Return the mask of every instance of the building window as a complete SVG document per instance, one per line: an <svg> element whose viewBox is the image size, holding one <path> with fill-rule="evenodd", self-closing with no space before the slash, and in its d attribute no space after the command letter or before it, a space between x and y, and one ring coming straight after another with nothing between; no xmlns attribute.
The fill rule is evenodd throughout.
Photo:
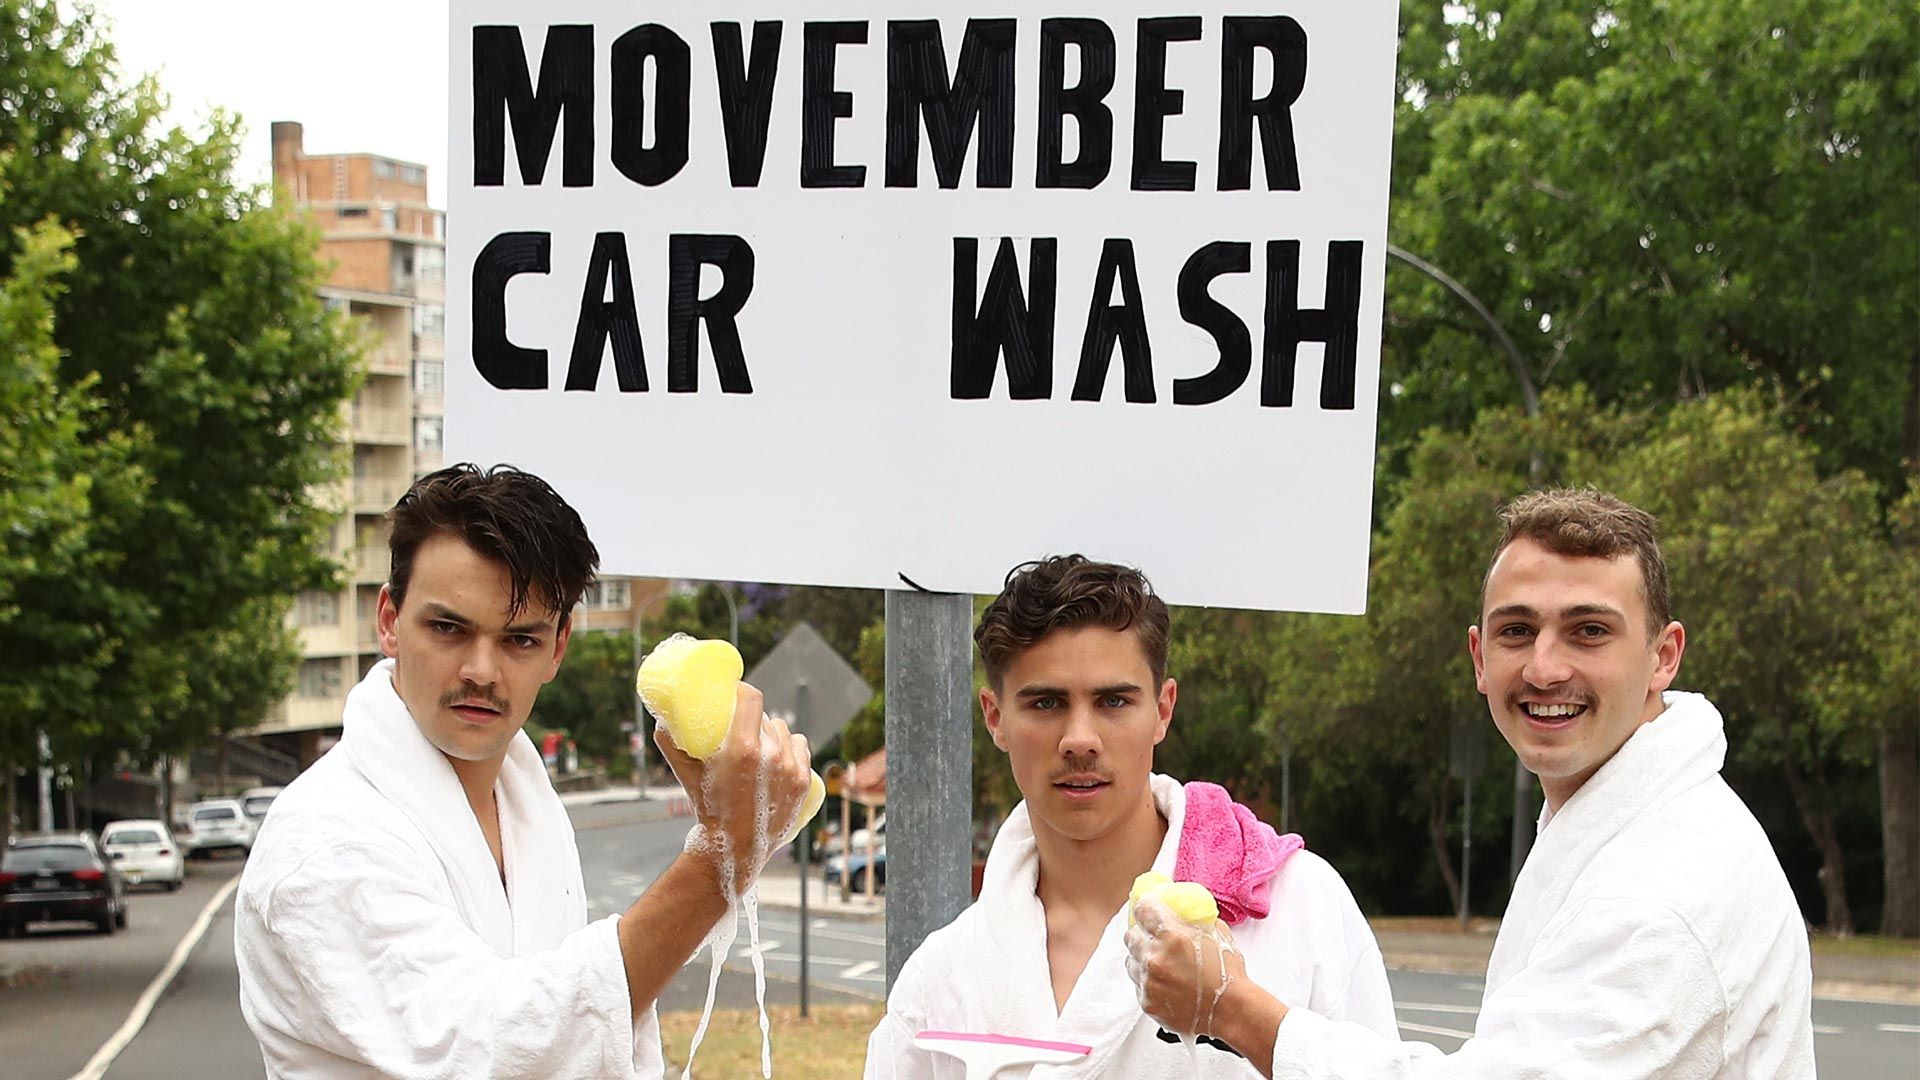
<svg viewBox="0 0 1920 1080"><path fill-rule="evenodd" d="M322 699L336 697L341 693L341 664L335 659L303 660L299 670L296 692L297 697L308 699Z"/></svg>
<svg viewBox="0 0 1920 1080"><path fill-rule="evenodd" d="M598 611L620 610L629 607L631 602L631 586L629 580L616 578L598 580L588 587L581 601L589 610Z"/></svg>
<svg viewBox="0 0 1920 1080"><path fill-rule="evenodd" d="M397 231L398 220L396 208L391 206L383 206L381 210L382 230L389 232Z"/></svg>
<svg viewBox="0 0 1920 1080"><path fill-rule="evenodd" d="M437 395L443 392L444 384L444 363L438 360L416 360L414 367L416 393Z"/></svg>
<svg viewBox="0 0 1920 1080"><path fill-rule="evenodd" d="M418 336L430 339L440 339L444 337L445 323L445 311L443 306L438 304L419 304L414 309L414 331Z"/></svg>
<svg viewBox="0 0 1920 1080"><path fill-rule="evenodd" d="M336 213L340 218L356 218L368 216L369 210L365 205L344 205L337 208Z"/></svg>
<svg viewBox="0 0 1920 1080"><path fill-rule="evenodd" d="M392 161L380 158L374 158L372 164L372 170L375 177L382 179L391 179L395 173L395 167Z"/></svg>
<svg viewBox="0 0 1920 1080"><path fill-rule="evenodd" d="M308 591L297 595L294 607L294 623L298 627L338 626L340 619L339 595L329 592Z"/></svg>
<svg viewBox="0 0 1920 1080"><path fill-rule="evenodd" d="M439 417L420 417L415 419L415 448L417 452L425 454L438 454L442 448L444 419Z"/></svg>
<svg viewBox="0 0 1920 1080"><path fill-rule="evenodd" d="M422 247L418 252L418 275L421 282L429 284L442 284L445 278L445 254L443 249L432 247Z"/></svg>
<svg viewBox="0 0 1920 1080"><path fill-rule="evenodd" d="M402 180L406 183L412 185L424 185L424 171L421 167L414 165L403 165L400 170Z"/></svg>

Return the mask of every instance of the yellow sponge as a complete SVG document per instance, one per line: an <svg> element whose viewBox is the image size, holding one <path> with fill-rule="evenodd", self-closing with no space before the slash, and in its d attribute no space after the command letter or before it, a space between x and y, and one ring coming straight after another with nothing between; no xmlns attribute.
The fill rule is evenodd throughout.
<svg viewBox="0 0 1920 1080"><path fill-rule="evenodd" d="M1175 882L1167 875L1152 870L1138 876L1133 883L1128 903L1129 926L1134 925L1134 907L1146 897L1155 897L1168 906L1174 914L1188 924L1200 927L1211 926L1218 918L1217 903L1212 895L1204 886L1194 882Z"/></svg>
<svg viewBox="0 0 1920 1080"><path fill-rule="evenodd" d="M699 640L677 633L652 650L641 664L637 678L639 696L658 721L670 731L677 745L693 758L704 760L717 750L726 737L734 711L737 685L744 671L742 658L735 647L725 640Z"/></svg>
<svg viewBox="0 0 1920 1080"><path fill-rule="evenodd" d="M638 694L655 719L670 731L677 745L693 758L703 760L715 753L726 738L733 717L737 688L745 669L737 648L725 640L699 640L677 633L656 646L642 662L637 678ZM780 846L790 842L822 806L826 793L823 778L814 773L794 827L780 841Z"/></svg>

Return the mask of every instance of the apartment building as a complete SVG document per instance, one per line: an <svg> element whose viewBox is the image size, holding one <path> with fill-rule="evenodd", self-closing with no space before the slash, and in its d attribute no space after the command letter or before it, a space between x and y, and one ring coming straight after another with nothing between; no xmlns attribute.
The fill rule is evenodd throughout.
<svg viewBox="0 0 1920 1080"><path fill-rule="evenodd" d="M252 734L264 744L309 764L330 746L338 734L346 692L382 657L373 626L378 594L388 572L386 513L415 478L442 466L445 303L445 213L428 205L426 167L374 154L306 154L300 123L278 122L271 125L272 163L276 197L302 210L321 232L320 258L330 269L320 295L331 308L346 312L365 335L366 380L342 421L352 441L352 477L336 489L318 493L341 512L331 538L333 552L347 570L343 589L300 594L289 616L300 637L303 655L294 690ZM599 584L582 602L579 621L589 630L626 628L635 609L665 589L665 581L613 579Z"/></svg>

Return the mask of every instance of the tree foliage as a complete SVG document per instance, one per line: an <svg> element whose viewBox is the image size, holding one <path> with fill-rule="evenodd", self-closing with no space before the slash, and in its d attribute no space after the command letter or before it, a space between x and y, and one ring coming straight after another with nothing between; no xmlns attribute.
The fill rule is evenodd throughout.
<svg viewBox="0 0 1920 1080"><path fill-rule="evenodd" d="M216 733L255 723L287 688L296 654L282 620L295 591L332 585L337 573L326 543L333 512L315 497L341 472L340 411L357 378L353 340L320 303L314 234L231 179L239 127L218 113L201 133L160 129L160 93L150 80L128 88L92 14L37 0L16 0L0 9L0 271L48 309L40 343L8 326L8 346L41 356L20 370L45 372L46 338L57 352L57 393L72 400L66 419L107 468L58 474L85 503L85 556L29 582L46 591L18 603L29 619L72 632L42 641L71 659L56 672L30 650L0 650L0 679L39 705L8 717L8 733L46 727L61 758L184 751ZM45 476L22 475L27 489L46 488ZM64 251L49 274L47 244Z"/></svg>
<svg viewBox="0 0 1920 1080"><path fill-rule="evenodd" d="M1661 4L1507 0L1487 4L1404 6L1391 236L1466 284L1513 334L1542 384L1586 384L1600 401L1675 400L1764 378L1820 449L1822 470L1852 465L1884 485L1896 485L1903 386L1920 377L1920 294L1911 285L1920 257L1920 64L1920 27L1908 12L1862 0L1676 0ZM1390 448L1436 421L1459 430L1486 403L1515 401L1512 383L1458 303L1429 280L1397 268L1390 277L1391 333L1381 431Z"/></svg>

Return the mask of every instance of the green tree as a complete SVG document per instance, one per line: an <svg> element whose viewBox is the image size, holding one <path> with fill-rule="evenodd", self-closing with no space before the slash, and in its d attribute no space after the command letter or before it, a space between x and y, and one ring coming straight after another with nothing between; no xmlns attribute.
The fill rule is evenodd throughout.
<svg viewBox="0 0 1920 1080"><path fill-rule="evenodd" d="M11 704L0 716L0 784L5 784L10 803L0 815L0 842L11 827L14 766L37 761L40 729L86 718L84 703L127 633L143 624L147 613L137 598L99 583L118 557L101 543L94 519L137 495L143 480L131 463L133 439L124 435L97 441L87 436L95 407L86 384L64 387L59 380L54 308L65 276L73 270L72 234L48 221L18 234L12 272L0 284L0 414L10 419L0 426L0 658L0 697Z"/></svg>
<svg viewBox="0 0 1920 1080"><path fill-rule="evenodd" d="M314 235L288 214L264 205L264 192L236 187L231 178L239 132L234 119L216 113L202 133L159 129L162 98L151 80L127 88L91 11L38 0L11 0L0 7L0 230L0 274L13 274L26 253L18 228L49 218L74 236L51 324L64 391L90 400L82 421L88 442L125 441L146 484L137 497L95 498L90 517L93 550L115 554L89 567L90 589L138 599L139 621L103 624L113 641L81 697L53 688L39 697L64 711L46 714L59 755L76 761L106 749L148 754L186 751L216 732L254 723L286 685L293 653L282 623L289 598L300 589L330 587L339 571L325 549L332 513L315 495L341 474L341 407L356 384L355 340L318 300ZM0 659L18 682L39 678L18 653Z"/></svg>
<svg viewBox="0 0 1920 1080"><path fill-rule="evenodd" d="M1897 491L1902 402L1920 393L1920 297L1912 278L1920 259L1920 64L1920 25L1906 9L1860 0L1691 0L1622 4L1572 0L1498 0L1489 4L1404 6L1391 230L1395 242L1439 265L1481 298L1515 337L1541 385L1587 384L1601 402L1680 399L1765 378L1820 449L1823 472L1850 465ZM1428 423L1464 429L1482 404L1515 400L1512 382L1458 302L1428 279L1400 269L1391 275L1381 428L1387 454L1401 454ZM1907 420L1909 454L1920 452L1919 418Z"/></svg>
<svg viewBox="0 0 1920 1080"><path fill-rule="evenodd" d="M1836 799L1838 772L1871 761L1877 719L1840 705L1830 694L1833 672L1870 663L1872 648L1865 619L1883 562L1876 552L1878 517L1873 486L1857 471L1821 477L1813 444L1789 431L1783 408L1752 393L1732 393L1674 407L1629 452L1593 468L1597 480L1662 519L1662 545L1671 566L1678 616L1690 631L1681 684L1704 690L1726 717L1731 757L1736 765L1778 772L1819 855L1826 926L1839 935L1854 929Z"/></svg>
<svg viewBox="0 0 1920 1080"><path fill-rule="evenodd" d="M540 691L532 720L547 730L564 730L575 742L582 759L607 761L629 757L627 732L623 725L634 721L633 636L627 631L572 634L565 658L554 680Z"/></svg>

